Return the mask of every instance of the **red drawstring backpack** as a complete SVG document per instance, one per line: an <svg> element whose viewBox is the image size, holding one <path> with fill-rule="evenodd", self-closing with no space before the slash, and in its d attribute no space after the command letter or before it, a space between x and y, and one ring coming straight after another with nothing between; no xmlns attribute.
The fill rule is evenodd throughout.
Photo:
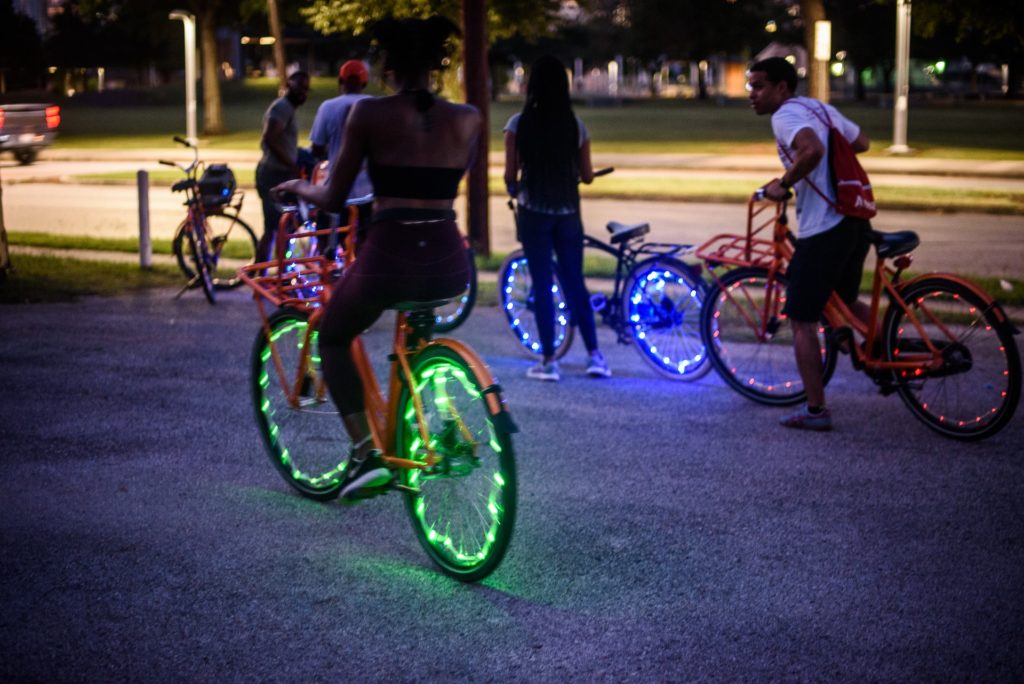
<svg viewBox="0 0 1024 684"><path fill-rule="evenodd" d="M825 107L819 103L821 112L816 111L801 101L789 100L786 104L792 102L806 108L828 127L828 160L832 185L836 199L835 203L807 177L803 178L812 189L840 214L869 220L876 215L877 210L869 178L858 160L852 147L839 130L832 126L831 120ZM792 163L792 158L779 140L776 145L788 161Z"/></svg>

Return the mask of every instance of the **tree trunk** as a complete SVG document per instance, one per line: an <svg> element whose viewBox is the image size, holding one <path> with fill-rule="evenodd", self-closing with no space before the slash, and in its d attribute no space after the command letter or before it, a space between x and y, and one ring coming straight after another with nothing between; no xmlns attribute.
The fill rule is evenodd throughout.
<svg viewBox="0 0 1024 684"><path fill-rule="evenodd" d="M801 16L804 22L804 35L808 61L807 73L808 77L808 94L812 97L820 97L824 93L824 101L828 101L828 67L826 61L823 68L814 58L815 36L815 22L825 20L826 16L823 0L800 0Z"/></svg>
<svg viewBox="0 0 1024 684"><path fill-rule="evenodd" d="M279 90L283 93L286 87L286 67L284 42L280 18L280 14L277 0L267 0L267 10L271 34L274 39L273 51L276 70L278 74Z"/></svg>
<svg viewBox="0 0 1024 684"><path fill-rule="evenodd" d="M489 223L488 163L489 145L489 102L486 15L485 0L463 0L463 55L466 101L480 111L482 118L482 130L478 140L476 154L468 175L467 202L468 230L471 243L478 255L490 256Z"/></svg>
<svg viewBox="0 0 1024 684"><path fill-rule="evenodd" d="M2 183L0 183L0 282L6 279L7 271L11 269L11 265L7 241L7 237L4 220L3 211Z"/></svg>
<svg viewBox="0 0 1024 684"><path fill-rule="evenodd" d="M205 10L201 18L202 70L203 102L203 135L221 135L226 132L224 124L221 93L219 82L219 57L217 47L215 14L212 9Z"/></svg>

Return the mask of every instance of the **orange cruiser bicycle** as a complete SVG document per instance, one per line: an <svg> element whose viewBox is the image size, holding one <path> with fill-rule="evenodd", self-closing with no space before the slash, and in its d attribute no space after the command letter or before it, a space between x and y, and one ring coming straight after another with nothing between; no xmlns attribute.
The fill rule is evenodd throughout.
<svg viewBox="0 0 1024 684"><path fill-rule="evenodd" d="M998 303L973 282L955 275L930 273L903 280L902 273L913 263L910 253L920 242L913 231L886 233L872 230L871 237L877 260L871 292L871 321L881 321L872 327L861 322L834 292L829 300L818 332L825 382L832 376L838 351L849 353L854 368L868 374L885 394L897 393L916 418L945 436L965 440L978 440L999 432L1013 416L1021 391L1021 363L1014 337L1019 332ZM712 284L702 311L701 334L713 366L728 385L751 400L771 406L801 403L806 395L795 363L790 325L782 311L787 293L786 267L793 253L794 238L788 228L786 204L764 199L763 188L750 199L746 235L720 234L699 247L696 252L711 272Z"/></svg>
<svg viewBox="0 0 1024 684"><path fill-rule="evenodd" d="M386 396L383 392L361 337L353 341L353 352L364 387L366 408L374 442L395 475L392 482L367 496L400 491L414 532L425 551L444 573L462 581L476 581L490 574L501 562L511 538L516 514L517 484L512 435L517 430L498 386L484 362L467 345L452 339L432 339L436 310L445 301L397 303ZM263 323L253 346L251 383L257 423L273 464L286 482L304 496L325 501L338 497L351 443L327 390L320 368L317 330L338 271L336 262L322 255L288 257L244 267L239 275L252 289ZM277 244L296 239L331 239L329 229L285 234L289 227L282 221ZM351 227L343 227L346 260L352 260ZM324 287L309 288L309 282L323 283Z"/></svg>

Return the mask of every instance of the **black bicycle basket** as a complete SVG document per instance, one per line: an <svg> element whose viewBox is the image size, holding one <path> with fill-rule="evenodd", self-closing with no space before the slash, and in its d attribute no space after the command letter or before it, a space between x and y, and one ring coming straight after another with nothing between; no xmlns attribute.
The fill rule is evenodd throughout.
<svg viewBox="0 0 1024 684"><path fill-rule="evenodd" d="M204 207L221 207L229 202L236 189L236 182L234 174L226 164L209 164L199 180L199 188Z"/></svg>

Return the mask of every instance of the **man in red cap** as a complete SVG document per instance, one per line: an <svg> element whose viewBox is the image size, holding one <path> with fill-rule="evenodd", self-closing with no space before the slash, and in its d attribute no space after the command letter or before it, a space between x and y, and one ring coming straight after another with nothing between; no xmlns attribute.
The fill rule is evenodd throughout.
<svg viewBox="0 0 1024 684"><path fill-rule="evenodd" d="M341 142L345 134L345 124L355 102L371 96L361 93L371 80L366 64L357 59L348 59L338 71L338 96L324 101L316 112L309 134L313 155L318 160L326 160L333 164L341 150ZM370 182L370 176L365 163L355 178L348 196L348 204L354 205L358 213L358 228L355 234L356 247L362 242L369 227L374 205L374 187ZM317 223L318 228L332 228L341 224L340 216L323 211Z"/></svg>
<svg viewBox="0 0 1024 684"><path fill-rule="evenodd" d="M370 96L362 93L368 83L369 74L366 65L360 60L348 60L339 69L339 96L324 101L318 109L313 122L310 134L313 155L319 160L327 159L330 163L336 159L341 148L346 121L353 106L357 102ZM353 183L348 202L359 207L359 221L364 227L368 226L373 196L373 189L364 166Z"/></svg>

